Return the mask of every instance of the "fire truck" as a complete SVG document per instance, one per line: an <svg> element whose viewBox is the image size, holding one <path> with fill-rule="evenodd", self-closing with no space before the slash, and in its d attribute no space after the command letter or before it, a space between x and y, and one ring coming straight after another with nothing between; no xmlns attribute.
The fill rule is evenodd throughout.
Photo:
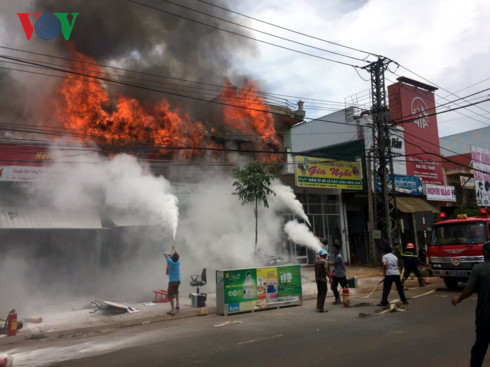
<svg viewBox="0 0 490 367"><path fill-rule="evenodd" d="M445 213L441 213L441 219L433 224L432 239L428 251L428 257L432 275L442 277L447 288L452 289L456 289L459 283L467 281L474 265L483 262L482 244L490 240L490 234L489 230L490 222L490 217L485 209L480 209L480 216L473 217L469 217L465 214L459 214L456 219L447 219Z"/></svg>

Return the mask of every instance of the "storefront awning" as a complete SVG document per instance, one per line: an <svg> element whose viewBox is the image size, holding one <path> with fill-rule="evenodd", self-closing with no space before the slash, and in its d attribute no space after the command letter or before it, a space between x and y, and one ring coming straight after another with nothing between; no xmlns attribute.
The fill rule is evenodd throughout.
<svg viewBox="0 0 490 367"><path fill-rule="evenodd" d="M92 210L74 211L65 211L54 209L55 208L15 206L9 207L2 206L0 209L0 229L97 229L102 228L100 217L97 211Z"/></svg>
<svg viewBox="0 0 490 367"><path fill-rule="evenodd" d="M396 196L396 205L398 210L405 213L411 213L429 211L438 214L440 210L438 210L428 203L423 199L415 197L402 197Z"/></svg>

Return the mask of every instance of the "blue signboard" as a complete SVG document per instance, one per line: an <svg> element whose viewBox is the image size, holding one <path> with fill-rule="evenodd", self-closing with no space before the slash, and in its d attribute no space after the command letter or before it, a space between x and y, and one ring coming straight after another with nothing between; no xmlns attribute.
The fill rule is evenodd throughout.
<svg viewBox="0 0 490 367"><path fill-rule="evenodd" d="M413 176L395 175L395 189L397 193L411 195L423 195L423 188L421 180L419 176ZM388 187L391 188L392 184L391 180L391 176L389 174L388 179ZM377 184L377 190L381 192L381 186L379 182Z"/></svg>

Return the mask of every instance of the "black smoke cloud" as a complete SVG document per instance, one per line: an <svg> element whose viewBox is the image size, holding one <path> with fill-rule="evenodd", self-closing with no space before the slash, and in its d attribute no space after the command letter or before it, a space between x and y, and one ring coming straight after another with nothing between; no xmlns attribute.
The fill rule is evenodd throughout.
<svg viewBox="0 0 490 367"><path fill-rule="evenodd" d="M160 90L167 93L156 93L140 88L128 88L118 85L108 88L111 94L123 93L144 101L155 102L164 98L174 105L181 105L193 118L203 120L203 116L198 116L196 111L204 112L209 104L198 100L211 100L219 94L220 88L212 85L222 86L226 77L238 84L244 77L232 69L233 55L237 52L254 52L255 46L250 40L216 29L217 26L245 34L244 30L165 1L139 0L144 6L131 1L113 0L96 1L92 0L39 0L26 2L8 1L1 5L4 28L10 30L7 45L14 48L62 57L71 57L66 44L71 43L76 50L93 59L100 65L118 66L119 70L105 69L109 73L114 73L111 77L127 83ZM17 83L10 83L10 78L3 77L0 81L5 99L9 99L4 90L24 94L23 89L29 89L31 105L27 112L22 99L10 100L9 116L25 121L27 115L35 116L38 124L41 117L39 111L33 114L33 101L38 102L49 95L49 89L55 90L62 79L52 77L8 71L16 79ZM34 33L30 41L26 40L16 12L51 14L58 12L79 13L68 42L61 35L50 41L41 40ZM180 0L175 3L204 12L232 20L234 15L196 1ZM36 61L40 60L60 63L59 59L52 59L36 55L3 50L8 54ZM186 17L212 26L210 27L190 21ZM216 1L216 5L227 6L224 1ZM184 80L196 81L207 85L185 82ZM43 116L44 124L51 118ZM166 76L172 79L160 78L154 75ZM185 98L174 94L198 98ZM133 70L141 73L132 73L127 70Z"/></svg>

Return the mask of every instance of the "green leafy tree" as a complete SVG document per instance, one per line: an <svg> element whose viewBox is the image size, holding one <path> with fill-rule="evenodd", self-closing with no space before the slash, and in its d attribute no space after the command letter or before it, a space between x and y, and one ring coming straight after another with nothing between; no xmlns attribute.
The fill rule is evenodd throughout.
<svg viewBox="0 0 490 367"><path fill-rule="evenodd" d="M279 169L275 166L267 166L263 163L258 161L253 161L242 169L238 168L239 167L233 169L233 173L235 192L232 194L238 196L242 205L253 203L254 205L255 223L255 252L257 251L258 229L258 204L260 200L263 204L267 209L269 205L267 198L271 194L275 196L274 190L269 189L273 180L279 177Z"/></svg>

